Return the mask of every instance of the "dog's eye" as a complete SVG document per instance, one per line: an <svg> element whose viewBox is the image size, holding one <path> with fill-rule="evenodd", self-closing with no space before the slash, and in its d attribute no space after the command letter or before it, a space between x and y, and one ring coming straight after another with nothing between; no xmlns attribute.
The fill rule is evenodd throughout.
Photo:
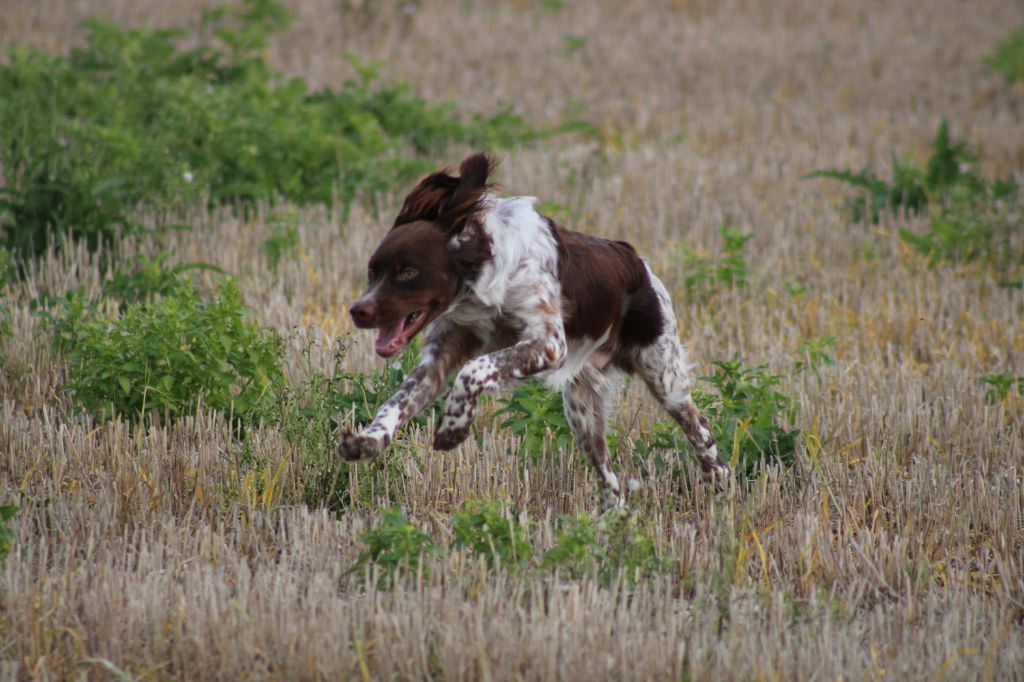
<svg viewBox="0 0 1024 682"><path fill-rule="evenodd" d="M402 270L396 277L397 281L402 282L407 282L412 280L417 277L419 273L415 268L407 267Z"/></svg>
<svg viewBox="0 0 1024 682"><path fill-rule="evenodd" d="M368 281L373 282L376 278L376 272L374 268L369 268L367 271L367 277Z"/></svg>

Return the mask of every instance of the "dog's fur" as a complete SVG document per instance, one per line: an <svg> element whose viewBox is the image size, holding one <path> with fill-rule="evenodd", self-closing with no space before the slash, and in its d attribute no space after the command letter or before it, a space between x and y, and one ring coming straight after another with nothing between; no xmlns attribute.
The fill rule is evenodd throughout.
<svg viewBox="0 0 1024 682"><path fill-rule="evenodd" d="M451 372L460 369L446 400L433 447L451 450L468 436L480 394L519 379L540 378L563 391L565 413L579 448L587 455L616 506L624 503L623 489L610 467L605 437L606 407L622 371L641 376L652 393L681 427L696 453L704 474L721 486L728 481L729 469L719 458L708 424L690 397L691 375L666 289L628 243L598 238L564 229L535 211L533 197L496 198L488 181L493 164L485 154L475 154L461 164L459 178L443 171L428 176L409 194L394 224L368 262L369 290L352 305L350 313L357 327L379 329L375 351L385 358L400 352L419 331L426 329L421 362L363 431L341 435L339 453L348 460L369 459L382 451L402 425L441 393Z"/></svg>

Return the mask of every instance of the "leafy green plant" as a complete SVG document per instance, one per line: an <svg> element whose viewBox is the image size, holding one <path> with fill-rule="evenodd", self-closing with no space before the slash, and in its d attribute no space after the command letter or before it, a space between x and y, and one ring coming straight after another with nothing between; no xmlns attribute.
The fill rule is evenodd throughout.
<svg viewBox="0 0 1024 682"><path fill-rule="evenodd" d="M931 155L923 165L893 157L893 177L886 181L867 169L855 173L848 170L822 170L809 174L804 178L823 177L839 180L859 190L845 202L853 221L868 220L878 224L883 213L903 211L909 214L919 213L929 207L930 218L925 229L919 232L904 228L899 230L901 240L932 261L964 262L980 259L988 261L1006 273L1024 263L1018 188L1012 180L989 179L982 176L973 168L976 158L964 142L953 142L950 136L948 123L943 119L933 139Z"/></svg>
<svg viewBox="0 0 1024 682"><path fill-rule="evenodd" d="M893 154L892 178L886 181L868 168L858 172L847 170L819 170L804 176L804 178L827 178L841 181L860 191L847 199L846 206L854 221L867 220L877 224L883 212L904 210L908 213L917 213L931 203L941 203L959 191L972 196L989 192L998 197L1004 197L1013 192L1013 183L1008 181L988 181L976 173L971 166L976 159L964 142L955 143L951 140L947 121L943 120L939 125L932 143L932 154L923 166L900 158Z"/></svg>
<svg viewBox="0 0 1024 682"><path fill-rule="evenodd" d="M529 559L533 551L533 547L526 534L526 529L510 514L506 514L502 504L496 501L479 499L470 502L465 509L455 512L452 516L452 529L455 546L465 548L473 553L484 557L489 567L499 566L513 567Z"/></svg>
<svg viewBox="0 0 1024 682"><path fill-rule="evenodd" d="M1019 376L1015 377L1007 373L994 373L983 376L981 381L989 387L986 391L985 400L990 403L998 403L1006 400L1009 395L1014 391L1019 395L1024 396L1024 376Z"/></svg>
<svg viewBox="0 0 1024 682"><path fill-rule="evenodd" d="M715 374L700 378L716 389L718 396L702 391L695 392L695 401L707 416L720 452L731 464L738 478L752 477L760 464L778 461L785 465L792 463L800 430L783 425L792 423L794 415L792 400L776 389L783 377L769 372L763 365L753 368L744 368L740 359L714 362Z"/></svg>
<svg viewBox="0 0 1024 682"><path fill-rule="evenodd" d="M247 313L235 284L229 278L222 283L217 294L209 299L201 298L192 285L184 281L178 290L159 301L129 304L119 315L105 312L102 306L79 295L70 296L51 320L56 348L63 353L67 368L66 388L71 392L76 405L105 419L120 415L135 420L153 413L169 419L192 413L201 405L228 415L241 425L273 417L277 394L285 382L281 366L283 346L278 336L245 319Z"/></svg>
<svg viewBox="0 0 1024 682"><path fill-rule="evenodd" d="M11 253L6 249L0 246L0 343L12 333L11 322L12 313L6 292L7 288L13 279L16 271Z"/></svg>
<svg viewBox="0 0 1024 682"><path fill-rule="evenodd" d="M403 572L427 571L427 567L423 560L427 555L439 555L443 552L433 541L429 535L407 519L399 509L394 509L382 512L381 517L375 528L363 534L360 541L367 547L359 556L350 571L365 572L367 566L372 564L379 569L378 580L378 587L385 589L391 586L396 576Z"/></svg>
<svg viewBox="0 0 1024 682"><path fill-rule="evenodd" d="M660 478L669 474L674 481L686 476L685 459L688 446L684 446L685 440L675 423L668 420L658 420L648 433L642 434L633 444L631 456L634 465L639 469L642 478ZM621 443L621 432L619 436Z"/></svg>
<svg viewBox="0 0 1024 682"><path fill-rule="evenodd" d="M830 336L817 339L806 339L795 349L794 373L801 373L810 369L820 380L819 367L824 366L831 366L835 364L835 360L830 354L835 345L835 337Z"/></svg>
<svg viewBox="0 0 1024 682"><path fill-rule="evenodd" d="M276 213L271 219L272 230L270 235L261 242L261 249L266 257L271 271L275 273L283 257L296 253L299 246L299 235L297 227L297 216L293 210L281 213Z"/></svg>
<svg viewBox="0 0 1024 682"><path fill-rule="evenodd" d="M95 19L85 23L84 44L63 57L32 49L12 49L0 65L0 166L5 170L0 191L0 241L23 258L39 254L52 243L84 239L92 248L122 232L142 229L133 216L141 206L159 209L157 215L172 216L177 209L203 201L246 206L283 197L299 204L340 202L343 211L358 193L386 190L434 165L423 157L438 154L455 142L478 146L509 146L580 127L572 122L540 131L507 109L492 116L461 116L450 103L430 104L402 84L380 83L377 67L348 56L360 75L337 89L310 93L306 82L274 73L260 56L271 35L289 22L289 11L277 0L243 0L240 7L222 7L204 16L207 39L191 50L178 47L181 31L149 28L123 29Z"/></svg>
<svg viewBox="0 0 1024 682"><path fill-rule="evenodd" d="M723 256L715 258L699 256L684 248L682 255L682 261L685 274L683 279L684 289L689 296L706 297L718 289L743 288L747 287L749 271L745 253L747 243L754 237L750 234L744 234L737 229L723 224L718 231L724 242Z"/></svg>
<svg viewBox="0 0 1024 682"><path fill-rule="evenodd" d="M7 522L15 516L19 511L19 507L12 505L4 505L0 507L0 564L5 560L9 552L11 545L17 540L14 531L7 527Z"/></svg>
<svg viewBox="0 0 1024 682"><path fill-rule="evenodd" d="M152 257L137 254L130 260L118 264L102 287L102 296L118 300L122 311L128 304L154 300L158 296L170 296L179 292L186 281L183 275L189 272L203 270L224 274L224 270L218 266L203 262L194 262L180 263L168 266L167 261L171 254L159 253Z"/></svg>
<svg viewBox="0 0 1024 682"><path fill-rule="evenodd" d="M562 450L568 449L572 442L571 429L565 417L561 393L549 390L540 381L529 381L518 384L509 397L500 398L498 402L504 406L496 414L505 417L500 426L521 437L521 445L522 451L535 457L546 447Z"/></svg>
<svg viewBox="0 0 1024 682"><path fill-rule="evenodd" d="M996 48L995 52L986 59L986 64L1000 73L1008 84L1024 80L1024 26L1014 32Z"/></svg>
<svg viewBox="0 0 1024 682"><path fill-rule="evenodd" d="M611 510L595 519L587 515L560 517L554 545L545 553L541 563L543 569L557 569L569 578L578 579L588 576L596 576L603 585L610 586L621 575L629 586L666 569L666 562L660 558L655 540L643 530L639 514L623 510Z"/></svg>

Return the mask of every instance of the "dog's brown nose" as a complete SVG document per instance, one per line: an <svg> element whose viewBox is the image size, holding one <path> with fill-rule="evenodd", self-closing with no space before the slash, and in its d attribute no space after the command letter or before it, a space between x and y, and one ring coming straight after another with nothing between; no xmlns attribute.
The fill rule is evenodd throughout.
<svg viewBox="0 0 1024 682"><path fill-rule="evenodd" d="M375 306L371 301L359 300L351 306L349 311L352 318L357 327L364 328L373 326L376 311Z"/></svg>

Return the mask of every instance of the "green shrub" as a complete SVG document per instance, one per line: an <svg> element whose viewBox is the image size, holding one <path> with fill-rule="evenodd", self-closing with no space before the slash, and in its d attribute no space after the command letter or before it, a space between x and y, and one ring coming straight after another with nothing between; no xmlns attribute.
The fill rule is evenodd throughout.
<svg viewBox="0 0 1024 682"><path fill-rule="evenodd" d="M11 324L11 317L12 313L7 293L7 289L14 277L16 271L11 253L6 249L0 246L0 344L2 344L5 338L11 335L12 331Z"/></svg>
<svg viewBox="0 0 1024 682"><path fill-rule="evenodd" d="M520 436L522 451L535 457L546 447L558 450L567 450L572 442L571 430L564 413L562 393L547 389L540 381L528 381L517 385L509 397L500 398L498 402L504 406L496 414L507 417L501 422L501 428L508 429L514 434Z"/></svg>
<svg viewBox="0 0 1024 682"><path fill-rule="evenodd" d="M119 301L121 311L129 304L153 300L157 297L169 296L179 293L185 284L184 274L192 271L203 270L224 274L224 270L216 265L203 262L194 262L180 263L168 266L167 261L171 254L159 253L153 257L137 254L128 261L119 263L102 286L102 296Z"/></svg>
<svg viewBox="0 0 1024 682"><path fill-rule="evenodd" d="M291 211L276 213L272 216L270 221L272 228L271 234L261 243L261 249L266 257L271 271L275 273L282 259L295 253L299 247L299 235L297 226L298 220L296 213L292 209Z"/></svg>
<svg viewBox="0 0 1024 682"><path fill-rule="evenodd" d="M0 564L5 560L9 552L11 546L16 540L16 536L13 530L7 527L7 522L15 516L19 511L19 507L12 505L4 505L0 507Z"/></svg>
<svg viewBox="0 0 1024 682"><path fill-rule="evenodd" d="M1024 81L1024 28L1019 28L999 45L994 53L985 60L988 66L1001 73L1007 83L1013 83L1019 81Z"/></svg>
<svg viewBox="0 0 1024 682"><path fill-rule="evenodd" d="M724 242L724 255L716 258L701 257L684 248L682 255L684 273L683 284L687 295L693 297L706 297L718 289L745 288L748 283L747 279L749 271L745 256L746 245L754 236L750 234L743 234L737 229L723 224L718 231Z"/></svg>
<svg viewBox="0 0 1024 682"><path fill-rule="evenodd" d="M808 174L805 178L828 178L841 181L860 191L847 199L846 205L853 221L868 220L878 224L883 212L903 211L916 214L931 203L942 204L958 194L973 197L991 196L996 199L1007 198L1015 192L1015 185L1009 180L990 181L978 175L972 166L975 158L964 142L954 143L950 138L947 121L943 120L940 124L932 143L932 154L923 166L910 161L903 161L893 153L893 177L886 181L867 168L857 173L849 170L821 170Z"/></svg>
<svg viewBox="0 0 1024 682"><path fill-rule="evenodd" d="M556 568L569 578L578 579L588 576L596 576L603 585L609 586L622 575L628 586L666 569L666 563L659 556L656 542L642 529L639 515L625 510L611 510L595 519L587 515L560 517L555 542L544 555L541 566L546 569Z"/></svg>
<svg viewBox="0 0 1024 682"><path fill-rule="evenodd" d="M795 351L796 358L793 367L794 373L799 374L809 369L814 373L820 381L819 367L824 366L831 366L835 364L835 359L829 354L835 345L835 337L824 337L819 339L805 339Z"/></svg>
<svg viewBox="0 0 1024 682"><path fill-rule="evenodd" d="M686 476L685 460L689 451L685 440L675 422L663 419L655 422L649 433L642 434L633 445L631 456L633 463L639 470L642 478L660 478L669 474L674 481Z"/></svg>
<svg viewBox="0 0 1024 682"><path fill-rule="evenodd" d="M793 462L800 429L791 429L782 424L792 424L794 415L792 400L775 389L783 377L769 372L763 365L755 368L744 368L739 358L727 361L716 361L714 374L700 378L717 389L718 397L703 391L695 392L695 401L707 416L720 452L725 459L729 460L738 478L749 478L755 474L759 465L776 461L788 466Z"/></svg>
<svg viewBox="0 0 1024 682"><path fill-rule="evenodd" d="M847 170L820 170L805 177L825 177L839 180L861 191L847 199L846 205L853 221L868 220L877 224L884 212L918 213L930 206L930 219L922 232L899 229L900 239L932 261L961 262L979 260L987 261L1006 274L1012 274L1024 261L1024 249L1018 186L1011 180L987 179L973 169L976 158L964 142L953 143L945 119L939 126L932 144L932 154L923 166L893 156L893 178L887 182L866 168L858 173Z"/></svg>
<svg viewBox="0 0 1024 682"><path fill-rule="evenodd" d="M987 403L997 403L1006 400L1009 395L1014 391L1018 395L1024 396L1024 376L1019 376L1015 377L1008 373L994 373L983 376L981 381L988 386L985 397Z"/></svg>
<svg viewBox="0 0 1024 682"><path fill-rule="evenodd" d="M200 404L228 415L240 425L274 417L277 395L285 383L281 366L283 345L278 337L245 319L247 313L235 284L227 278L213 298L203 299L187 281L160 301L128 304L120 314L107 314L100 305L79 294L68 298L51 320L56 346L64 355L67 368L65 388L71 392L76 405L107 420L117 415L137 420L153 413L169 419L193 413Z"/></svg>
<svg viewBox="0 0 1024 682"><path fill-rule="evenodd" d="M496 501L484 500L476 500L469 503L464 510L455 512L452 517L452 528L455 546L465 548L473 553L484 557L489 567L499 566L513 567L530 558L533 548L526 534L525 528L513 517L504 513L503 506Z"/></svg>
<svg viewBox="0 0 1024 682"><path fill-rule="evenodd" d="M362 535L361 541L367 547L359 556L351 571L364 571L371 564L379 568L378 587L385 589L391 586L396 576L405 571L415 573L421 570L426 574L427 566L421 562L426 555L440 555L441 550L426 533L408 520L400 510L394 509L383 512L376 527Z"/></svg>
<svg viewBox="0 0 1024 682"><path fill-rule="evenodd" d="M507 146L575 127L571 122L564 127L540 132L506 109L493 116L461 117L450 103L431 105L404 85L378 82L377 67L348 56L360 75L337 90L311 93L305 81L274 74L259 56L272 33L288 23L289 11L276 0L244 0L240 9L221 8L205 16L208 39L195 49L178 48L179 30L122 29L95 19L85 23L84 45L61 57L36 50L11 50L0 65L0 165L4 170L0 196L0 241L23 257L38 254L52 242L83 239L92 247L122 231L140 228L132 217L139 206L159 209L159 216L202 201L248 205L284 197L296 203L330 203L339 197L343 210L359 192L386 190L434 165L422 156L438 154L454 141L479 146Z"/></svg>

